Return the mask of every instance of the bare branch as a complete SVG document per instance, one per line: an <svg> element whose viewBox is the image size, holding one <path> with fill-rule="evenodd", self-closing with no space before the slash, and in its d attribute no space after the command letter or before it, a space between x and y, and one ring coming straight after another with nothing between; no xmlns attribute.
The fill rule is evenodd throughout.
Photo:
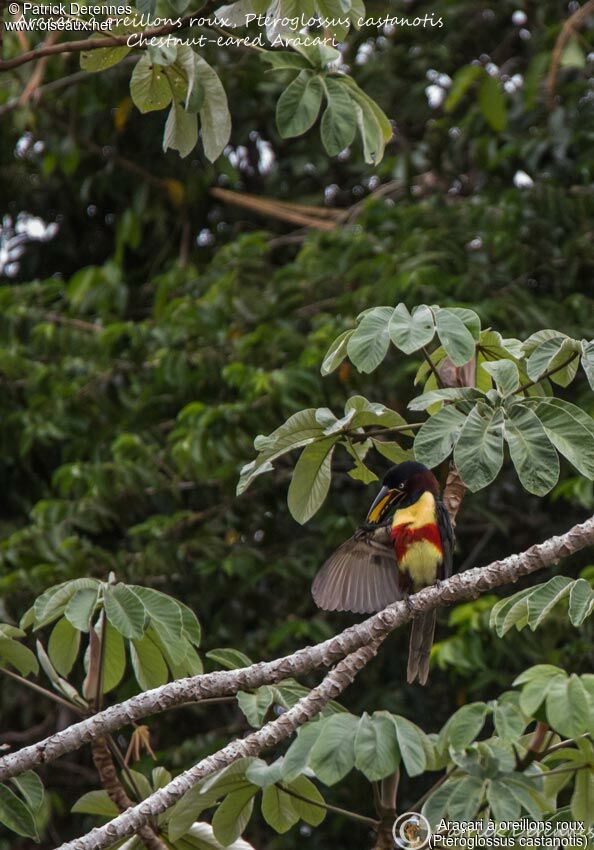
<svg viewBox="0 0 594 850"><path fill-rule="evenodd" d="M518 554L514 554L481 568L477 568L458 574L436 586L429 587L409 598L408 603L397 602L362 622L317 645L299 650L291 655L268 662L262 662L237 670L216 672L177 680L133 697L120 704L108 708L36 744L23 748L0 759L0 782L80 748L83 744L147 716L162 712L185 703L232 695L241 690L248 690L310 672L321 667L329 667L356 650L380 640L396 628L406 623L415 614L470 598L476 598L481 594L557 563L563 558L594 544L594 516L561 535L553 537Z"/></svg>
<svg viewBox="0 0 594 850"><path fill-rule="evenodd" d="M299 727L318 714L330 700L335 698L352 682L359 670L367 664L377 652L377 641L349 655L327 674L322 683L301 699L298 703L275 720L245 738L233 742L200 762L192 768L176 777L167 785L153 794L138 805L126 811L107 824L93 830L85 836L62 845L58 850L100 850L137 831L152 817L156 816L169 808L204 777L244 757L255 755L287 739Z"/></svg>

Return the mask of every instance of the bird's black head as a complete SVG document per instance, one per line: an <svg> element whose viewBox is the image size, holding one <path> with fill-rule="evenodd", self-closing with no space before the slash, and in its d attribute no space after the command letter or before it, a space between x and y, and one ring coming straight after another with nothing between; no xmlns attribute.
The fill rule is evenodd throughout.
<svg viewBox="0 0 594 850"><path fill-rule="evenodd" d="M378 523L384 521L398 507L403 507L416 501L423 492L429 491L437 498L440 492L439 485L436 478L430 470L422 464L412 461L407 461L390 468L386 473L382 482L383 486L370 509L367 518L367 522Z"/></svg>

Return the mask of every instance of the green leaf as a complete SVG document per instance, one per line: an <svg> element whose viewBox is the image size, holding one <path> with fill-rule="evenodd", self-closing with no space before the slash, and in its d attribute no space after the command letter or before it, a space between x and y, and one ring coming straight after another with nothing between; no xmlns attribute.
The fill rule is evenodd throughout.
<svg viewBox="0 0 594 850"><path fill-rule="evenodd" d="M549 492L558 480L559 474L559 461L557 453L549 440L542 424L535 414L524 405L514 405L509 410L505 421L504 434L509 447L510 456L522 485L528 492L541 496Z"/></svg>
<svg viewBox="0 0 594 850"><path fill-rule="evenodd" d="M494 723L497 734L503 739L515 742L520 738L527 724L527 722L520 708L514 702L504 702L498 701L494 710Z"/></svg>
<svg viewBox="0 0 594 850"><path fill-rule="evenodd" d="M231 670L249 666L254 662L246 655L238 650L231 648L216 648L206 653L206 657L214 661L224 668Z"/></svg>
<svg viewBox="0 0 594 850"><path fill-rule="evenodd" d="M546 372L562 365L573 354L575 355L572 364L568 364L565 368L551 375L551 379L562 386L567 386L576 374L578 361L579 343L562 334L545 339L537 345L528 358L526 366L528 375L531 380L538 380Z"/></svg>
<svg viewBox="0 0 594 850"><path fill-rule="evenodd" d="M476 389L467 387L452 387L450 388L436 389L424 393L416 397L409 402L407 406L412 411L419 411L426 410L441 402L472 401L484 399L484 394Z"/></svg>
<svg viewBox="0 0 594 850"><path fill-rule="evenodd" d="M36 674L39 672L39 665L35 654L27 647L9 638L0 638L0 665L4 666L8 664L15 668L22 676L27 676L31 673Z"/></svg>
<svg viewBox="0 0 594 850"><path fill-rule="evenodd" d="M88 588L77 591L72 597L66 606L64 612L66 619L77 629L82 632L88 633L90 629L90 623L96 606L98 595L98 588Z"/></svg>
<svg viewBox="0 0 594 850"><path fill-rule="evenodd" d="M591 723L592 701L580 678L574 674L567 679L559 677L555 678L548 689L546 700L546 709L547 719L553 729L560 734L571 738L578 737L591 729Z"/></svg>
<svg viewBox="0 0 594 850"><path fill-rule="evenodd" d="M491 128L497 132L505 130L507 123L507 110L505 96L499 83L495 77L485 76L479 90L479 104L481 111Z"/></svg>
<svg viewBox="0 0 594 850"><path fill-rule="evenodd" d="M218 807L213 817L212 824L214 834L218 841L225 846L234 842L243 832L251 816L253 808L253 798L259 789L253 785L228 794L224 801Z"/></svg>
<svg viewBox="0 0 594 850"><path fill-rule="evenodd" d="M440 732L440 741L447 743L455 750L463 750L475 740L483 727L489 708L485 703L475 702L464 706L453 714Z"/></svg>
<svg viewBox="0 0 594 850"><path fill-rule="evenodd" d="M273 688L269 686L262 686L252 693L238 691L237 698L238 705L252 727L258 728L262 725L267 712L273 704L275 700L275 693Z"/></svg>
<svg viewBox="0 0 594 850"><path fill-rule="evenodd" d="M71 813L97 815L111 820L119 814L119 810L115 803L110 799L106 791L102 790L96 790L85 793L81 796L71 808Z"/></svg>
<svg viewBox="0 0 594 850"><path fill-rule="evenodd" d="M400 762L400 754L397 741L395 725L390 715L377 712L370 716L364 712L359 722L355 739L355 765L366 777L371 782L377 781L395 772Z"/></svg>
<svg viewBox="0 0 594 850"><path fill-rule="evenodd" d="M412 450L403 449L397 442L381 440L372 438L372 444L377 451L393 463L396 464L409 460L414 460Z"/></svg>
<svg viewBox="0 0 594 850"><path fill-rule="evenodd" d="M308 723L299 729L296 739L293 741L284 757L282 770L284 781L289 782L297 778L308 765L311 751L320 736L325 723L318 720Z"/></svg>
<svg viewBox="0 0 594 850"><path fill-rule="evenodd" d="M356 395L349 398L345 404L345 414L350 414L353 410L355 414L350 423L350 428L358 428L363 426L376 425L385 427L406 426L407 422L400 414L380 403L376 403L369 402L364 396ZM402 433L412 436L413 430L407 430Z"/></svg>
<svg viewBox="0 0 594 850"><path fill-rule="evenodd" d="M323 721L323 732L314 743L309 755L309 765L319 779L326 785L333 785L342 779L355 765L355 740L359 719L350 714L336 714Z"/></svg>
<svg viewBox="0 0 594 850"><path fill-rule="evenodd" d="M503 412L499 409L492 409L479 402L467 417L454 450L454 462L462 479L469 489L474 492L485 487L495 479L503 464Z"/></svg>
<svg viewBox="0 0 594 850"><path fill-rule="evenodd" d="M69 601L80 589L98 589L100 583L95 579L85 577L68 581L50 588L36 599L33 607L34 615L34 628L37 630L57 619L62 615Z"/></svg>
<svg viewBox="0 0 594 850"><path fill-rule="evenodd" d="M571 623L578 628L592 612L594 605L594 592L590 584L584 579L578 579L573 585L570 592L569 609L569 616Z"/></svg>
<svg viewBox="0 0 594 850"><path fill-rule="evenodd" d="M459 781L455 779L441 785L434 793L432 793L421 809L421 813L427 818L432 827L436 826L447 811L448 801L455 787Z"/></svg>
<svg viewBox="0 0 594 850"><path fill-rule="evenodd" d="M293 798L274 785L265 788L263 792L261 808L264 819L277 833L282 834L288 831L299 820L299 816L293 806Z"/></svg>
<svg viewBox="0 0 594 850"><path fill-rule="evenodd" d="M48 654L55 668L62 676L67 677L73 666L78 654L80 643L80 632L74 628L67 619L63 618L56 623L51 633L48 645Z"/></svg>
<svg viewBox="0 0 594 850"><path fill-rule="evenodd" d="M351 99L348 88L336 79L329 77L324 77L323 82L328 104L322 116L321 127L321 136L324 147L329 156L335 156L350 146L355 136L357 125L353 101Z"/></svg>
<svg viewBox="0 0 594 850"><path fill-rule="evenodd" d="M343 361L347 355L347 348L348 342L355 329L349 329L338 336L331 345L325 356L320 370L323 377L334 371Z"/></svg>
<svg viewBox="0 0 594 850"><path fill-rule="evenodd" d="M452 819L465 821L473 818L477 813L483 795L484 783L483 777L471 776L465 776L454 787L449 796L447 808L449 814Z"/></svg>
<svg viewBox="0 0 594 850"><path fill-rule="evenodd" d="M490 616L490 628L494 628L500 638L514 625L525 616L525 623L522 625L527 625L528 610L527 607L527 596L532 592L533 588L529 588L505 598L501 599L493 606ZM525 598L525 605L521 614L519 612L520 604Z"/></svg>
<svg viewBox="0 0 594 850"><path fill-rule="evenodd" d="M284 51L278 51L267 51L261 54L261 59L271 65L271 71L282 70L294 70L311 69L311 65L306 57L294 52Z"/></svg>
<svg viewBox="0 0 594 850"><path fill-rule="evenodd" d="M581 821L586 825L591 825L594 821L594 770L590 767L576 772L574 789L571 801L571 814L574 819Z"/></svg>
<svg viewBox="0 0 594 850"><path fill-rule="evenodd" d="M165 152L169 149L176 150L182 158L186 157L196 146L198 139L198 123L196 114L187 112L175 101L172 105L165 126L163 140L163 151Z"/></svg>
<svg viewBox="0 0 594 850"><path fill-rule="evenodd" d="M276 111L276 120L279 133L282 138L289 138L301 135L311 128L319 113L322 101L323 89L320 78L309 70L302 70L281 95L278 101Z"/></svg>
<svg viewBox="0 0 594 850"><path fill-rule="evenodd" d="M104 650L103 678L102 689L104 694L108 693L116 687L120 682L124 674L126 665L126 657L123 637L108 621L106 624L106 633Z"/></svg>
<svg viewBox="0 0 594 850"><path fill-rule="evenodd" d="M255 460L243 467L237 487L237 495L241 495L258 475L272 468L270 462L286 452L311 443L323 434L323 428L316 418L317 409L309 408L292 415L283 425L267 436L259 435L253 443L260 456Z"/></svg>
<svg viewBox="0 0 594 850"><path fill-rule="evenodd" d="M481 336L481 319L475 311L468 308L453 307L449 307L448 310L459 318L472 335L474 340L478 342Z"/></svg>
<svg viewBox="0 0 594 850"><path fill-rule="evenodd" d="M479 65L466 65L459 69L454 76L448 95L444 103L444 110L447 114L453 112L472 85L478 79L485 73L484 69Z"/></svg>
<svg viewBox="0 0 594 850"><path fill-rule="evenodd" d="M568 459L578 471L590 479L594 479L594 420L578 407L564 400L556 398L538 400L538 404L533 409L543 426L548 438L558 451Z"/></svg>
<svg viewBox="0 0 594 850"><path fill-rule="evenodd" d="M573 36L567 43L560 57L560 66L565 67L578 68L582 69L586 67L587 61L586 55L577 38Z"/></svg>
<svg viewBox="0 0 594 850"><path fill-rule="evenodd" d="M193 610L182 603L176 600L182 616L182 620L183 634L190 643L197 647L199 647L201 643L201 627L197 617Z"/></svg>
<svg viewBox="0 0 594 850"><path fill-rule="evenodd" d="M435 318L437 333L441 343L450 359L455 366L465 365L475 354L475 339L460 317L450 310L446 309L437 309Z"/></svg>
<svg viewBox="0 0 594 850"><path fill-rule="evenodd" d="M320 439L304 449L295 467L288 493L288 507L294 519L301 524L307 522L319 509L327 496L331 481L331 466L334 449L338 436Z"/></svg>
<svg viewBox="0 0 594 850"><path fill-rule="evenodd" d="M342 80L349 88L354 104L356 119L363 145L365 162L374 165L378 164L383 158L385 144L391 140L393 133L391 123L385 114L373 100L361 90L352 77L344 76Z"/></svg>
<svg viewBox="0 0 594 850"><path fill-rule="evenodd" d="M403 717L398 715L390 715L395 726L398 745L402 758L403 763L409 776L415 776L424 772L427 765L426 742L427 740L424 734L415 724Z"/></svg>
<svg viewBox="0 0 594 850"><path fill-rule="evenodd" d="M181 636L182 628L182 613L179 604L171 597L154 589L131 585L130 588L141 601L147 613L153 622L157 623L157 628L160 626L164 627L170 634L178 638Z"/></svg>
<svg viewBox="0 0 594 850"><path fill-rule="evenodd" d="M554 606L563 598L569 594L573 581L567 577L563 576L556 576L544 584L540 585L532 590L528 597L528 624L533 631L539 626Z"/></svg>
<svg viewBox="0 0 594 850"><path fill-rule="evenodd" d="M133 640L130 646L131 659L136 679L143 690L148 690L164 684L168 681L168 669L161 652L146 633L140 640Z"/></svg>
<svg viewBox="0 0 594 850"><path fill-rule="evenodd" d="M130 639L140 639L144 633L145 611L143 603L130 588L123 584L105 585L103 591L104 606L107 618L118 632L124 637Z"/></svg>
<svg viewBox="0 0 594 850"><path fill-rule="evenodd" d="M376 307L366 313L361 320L347 344L347 351L351 360L360 372L371 372L380 364L387 354L390 341L389 330L391 317L394 311L392 307Z"/></svg>
<svg viewBox="0 0 594 850"><path fill-rule="evenodd" d="M394 345L406 354L411 354L431 342L435 333L435 327L433 313L427 305L420 305L413 309L412 316L405 304L399 303L394 310L389 325L389 334Z"/></svg>
<svg viewBox="0 0 594 850"><path fill-rule="evenodd" d="M314 827L319 826L324 820L326 815L325 802L323 796L315 785L306 776L299 776L291 782L287 784L288 788L300 797L291 796L291 801L293 808L301 820Z"/></svg>
<svg viewBox="0 0 594 850"><path fill-rule="evenodd" d="M147 113L151 111L164 109L172 101L172 91L167 78L161 66L154 63L149 54L145 54L136 64L131 75L130 86L130 93L134 103L141 113Z"/></svg>
<svg viewBox="0 0 594 850"><path fill-rule="evenodd" d="M253 784L261 788L266 788L280 781L282 777L283 759L278 759L270 764L257 757L249 766L246 771L246 779Z"/></svg>
<svg viewBox="0 0 594 850"><path fill-rule="evenodd" d="M80 55L80 66L82 70L89 72L101 72L119 63L130 51L130 47L125 45L113 47L103 48L87 51L83 51ZM116 35L122 34L125 31L123 27L114 27L110 33ZM122 28L122 32L117 31Z"/></svg>
<svg viewBox="0 0 594 850"><path fill-rule="evenodd" d="M27 807L6 785L0 784L0 823L4 824L10 830L22 836L38 839L38 834L37 829L33 815Z"/></svg>
<svg viewBox="0 0 594 850"><path fill-rule="evenodd" d="M215 70L199 54L194 54L197 78L204 93L203 103L199 111L202 142L206 158L213 163L222 153L229 140L231 132L231 121L226 92Z"/></svg>
<svg viewBox="0 0 594 850"><path fill-rule="evenodd" d="M465 416L452 405L445 405L437 413L426 420L415 436L414 445L415 459L430 468L434 468L444 461L450 454L456 443L466 420Z"/></svg>
<svg viewBox="0 0 594 850"><path fill-rule="evenodd" d="M10 781L20 792L24 798L29 808L33 813L37 813L41 808L44 798L44 786L37 774L33 771L29 770L16 777L12 777Z"/></svg>
<svg viewBox="0 0 594 850"><path fill-rule="evenodd" d="M581 362L582 367L584 370L591 389L594 390L594 340L590 341L583 340L581 344L582 351Z"/></svg>
<svg viewBox="0 0 594 850"><path fill-rule="evenodd" d="M36 643L37 653L40 665L56 690L77 705L86 705L74 687L69 682L59 675L53 666L39 639Z"/></svg>
<svg viewBox="0 0 594 850"><path fill-rule="evenodd" d="M503 360L483 362L480 367L493 377L500 395L505 396L512 394L519 388L519 373L517 365L511 360Z"/></svg>
<svg viewBox="0 0 594 850"><path fill-rule="evenodd" d="M487 786L487 800L490 806L493 818L496 822L516 820L519 816L521 811L521 804L514 790L507 785L504 780L491 780Z"/></svg>

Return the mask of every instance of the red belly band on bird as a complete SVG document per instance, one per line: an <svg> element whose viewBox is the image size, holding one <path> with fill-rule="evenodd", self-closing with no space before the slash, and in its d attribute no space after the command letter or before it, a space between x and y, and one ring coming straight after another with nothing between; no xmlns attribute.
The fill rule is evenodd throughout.
<svg viewBox="0 0 594 850"><path fill-rule="evenodd" d="M443 555L443 550L440 531L436 524L431 523L416 528L406 524L394 526L391 531L391 535L394 542L397 559L401 561L412 544L420 542L427 542L433 546Z"/></svg>

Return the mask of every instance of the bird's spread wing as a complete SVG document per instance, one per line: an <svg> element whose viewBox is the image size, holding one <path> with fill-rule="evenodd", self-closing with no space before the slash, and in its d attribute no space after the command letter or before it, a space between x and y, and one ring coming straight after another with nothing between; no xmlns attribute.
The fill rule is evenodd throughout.
<svg viewBox="0 0 594 850"><path fill-rule="evenodd" d="M440 572L440 576L441 580L449 578L452 574L453 568L454 530L447 510L442 502L438 500L437 505L437 518L441 537L443 552L443 563Z"/></svg>
<svg viewBox="0 0 594 850"><path fill-rule="evenodd" d="M389 604L403 597L398 587L396 557L388 526L379 526L372 529L360 529L331 555L316 576L312 586L312 595L319 608L331 611L348 611L356 613L369 613L381 610Z"/></svg>

